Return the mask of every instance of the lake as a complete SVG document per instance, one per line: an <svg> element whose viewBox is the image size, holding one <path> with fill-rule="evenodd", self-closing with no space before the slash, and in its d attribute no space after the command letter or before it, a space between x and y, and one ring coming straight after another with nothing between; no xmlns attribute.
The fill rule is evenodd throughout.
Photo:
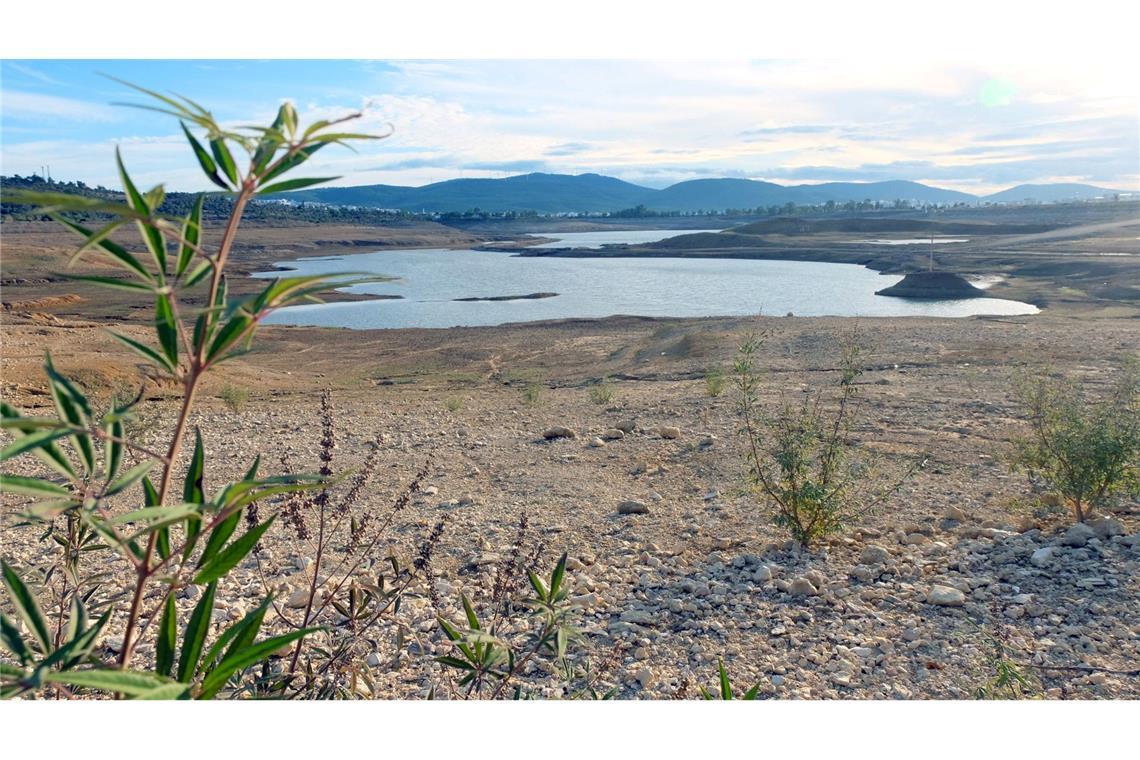
<svg viewBox="0 0 1140 760"><path fill-rule="evenodd" d="M738 316L758 314L812 316L901 316L962 317L979 314L998 315L1034 314L1036 306L1002 299L918 301L875 295L875 291L897 283L902 276L882 275L859 265L812 262L675 258L587 258L519 257L510 253L472 250L410 249L304 259L281 263L299 275L362 272L399 279L345 288L350 292L400 298L297 306L277 311L267 323L358 328L457 327L571 318L597 318L615 315L666 317ZM561 238L557 247L576 245L588 234L593 245L630 241L623 232L547 234ZM455 301L461 299L513 296L554 292L556 297L489 301ZM692 231L638 231L642 242ZM261 272L254 277L282 276L280 272Z"/></svg>

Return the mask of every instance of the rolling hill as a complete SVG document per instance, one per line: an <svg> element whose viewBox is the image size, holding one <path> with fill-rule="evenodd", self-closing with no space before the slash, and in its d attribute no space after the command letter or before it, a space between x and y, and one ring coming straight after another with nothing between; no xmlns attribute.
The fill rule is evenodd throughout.
<svg viewBox="0 0 1140 760"><path fill-rule="evenodd" d="M868 200L888 203L900 200L922 203L1020 202L1031 198L1042 202L1110 196L1114 191L1085 185L1022 185L984 198L909 181L843 182L788 186L756 180L723 178L689 180L658 190L596 174L575 175L534 173L497 179L455 179L417 187L382 185L312 189L287 193L284 197L294 201L430 212L459 212L477 208L487 212L536 211L540 213L609 212L640 206L663 212L719 211L732 208L745 209L787 204L808 205Z"/></svg>
<svg viewBox="0 0 1140 760"><path fill-rule="evenodd" d="M1089 200L1100 197L1110 197L1118 191L1077 183L1057 183L1055 184L1024 184L990 195L984 196L982 200L1001 203L1033 201L1040 202L1055 202L1071 200Z"/></svg>

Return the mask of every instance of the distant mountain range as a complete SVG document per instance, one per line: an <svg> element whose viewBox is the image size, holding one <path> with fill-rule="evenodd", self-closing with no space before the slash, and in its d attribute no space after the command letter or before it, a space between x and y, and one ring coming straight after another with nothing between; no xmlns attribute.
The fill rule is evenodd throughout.
<svg viewBox="0 0 1140 760"><path fill-rule="evenodd" d="M786 186L770 182L727 178L690 180L657 190L596 174L573 175L534 173L497 179L455 179L417 187L375 185L314 189L293 192L280 196L293 201L432 212L459 212L476 208L486 211L536 211L541 213L612 212L642 206L652 210L686 212L764 207L783 204L816 205L832 201L838 204L868 200L888 203L900 200L929 204L1079 200L1112 195L1114 190L1076 184L1022 185L985 197L938 188L911 181L847 182Z"/></svg>

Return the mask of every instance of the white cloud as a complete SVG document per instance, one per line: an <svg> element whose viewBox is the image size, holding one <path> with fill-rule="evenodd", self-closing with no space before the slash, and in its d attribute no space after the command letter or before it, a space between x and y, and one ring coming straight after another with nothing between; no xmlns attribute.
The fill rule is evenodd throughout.
<svg viewBox="0 0 1140 760"><path fill-rule="evenodd" d="M110 107L85 101L42 94L11 90L2 90L0 94L0 113L5 121L12 120L18 121L41 120L91 121L107 122L116 120L119 116Z"/></svg>

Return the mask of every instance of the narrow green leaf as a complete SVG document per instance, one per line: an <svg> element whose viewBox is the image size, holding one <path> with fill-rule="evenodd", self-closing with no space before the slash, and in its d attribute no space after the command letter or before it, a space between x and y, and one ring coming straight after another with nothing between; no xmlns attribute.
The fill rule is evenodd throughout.
<svg viewBox="0 0 1140 760"><path fill-rule="evenodd" d="M128 204L133 210L142 215L149 215L151 211L144 198L128 175L122 160L120 148L116 147L116 163L120 178Z"/></svg>
<svg viewBox="0 0 1140 760"><path fill-rule="evenodd" d="M172 365L168 359L158 352L142 343L124 335L111 331L107 331L111 336L150 362L172 374L176 374L176 367Z"/></svg>
<svg viewBox="0 0 1140 760"><path fill-rule="evenodd" d="M207 362L215 360L241 338L243 333L254 323L254 319L245 314L237 314L230 319L217 334L210 346L207 356Z"/></svg>
<svg viewBox="0 0 1140 760"><path fill-rule="evenodd" d="M175 700L188 698L189 690L188 685L177 683L169 683L135 695L135 700L145 700L149 701L158 700Z"/></svg>
<svg viewBox="0 0 1140 760"><path fill-rule="evenodd" d="M55 369L49 352L45 357L45 371L49 378L49 387L60 417L73 427L84 431L88 429L91 412L87 398L66 378ZM70 440L83 462L86 473L91 473L95 466L94 448L89 434L73 431Z"/></svg>
<svg viewBox="0 0 1140 760"><path fill-rule="evenodd" d="M239 183L239 177L235 161L224 139L220 138L210 139L210 147L214 157L225 175L235 187Z"/></svg>
<svg viewBox="0 0 1140 760"><path fill-rule="evenodd" d="M43 675L44 681L74 686L97 689L132 696L143 696L159 688L169 686L170 681L155 674L140 671L100 669L90 670L50 671Z"/></svg>
<svg viewBox="0 0 1140 760"><path fill-rule="evenodd" d="M156 663L155 668L159 675L168 677L172 675L174 660L174 655L177 644L177 608L173 593L168 593L157 633L156 654Z"/></svg>
<svg viewBox="0 0 1140 760"><path fill-rule="evenodd" d="M39 430L19 437L0 452L0 461L5 461L33 449L39 448L59 438L70 435L72 431L67 427L63 428Z"/></svg>
<svg viewBox="0 0 1140 760"><path fill-rule="evenodd" d="M84 276L68 274L68 279L75 281L86 282L108 288L123 290L134 292L153 292L153 288L145 284L113 277L95 276Z"/></svg>
<svg viewBox="0 0 1140 760"><path fill-rule="evenodd" d="M125 427L121 418L113 418L105 424L104 431L108 438L105 443L104 479L109 482L114 478L121 464L124 450Z"/></svg>
<svg viewBox="0 0 1140 760"><path fill-rule="evenodd" d="M155 305L156 319L156 329L160 345L171 366L177 366L178 360L178 327L174 312L170 294L162 293L157 296Z"/></svg>
<svg viewBox="0 0 1140 760"><path fill-rule="evenodd" d="M733 696L731 687L723 661L719 661L719 680L722 699L727 700L732 700Z"/></svg>
<svg viewBox="0 0 1140 760"><path fill-rule="evenodd" d="M19 616L33 635L45 654L51 651L49 630L46 619L36 599L11 566L5 560L0 560L0 570L3 576L3 582L8 591L9 599Z"/></svg>
<svg viewBox="0 0 1140 760"><path fill-rule="evenodd" d="M71 498L71 492L65 488L50 482L30 477L0 474L0 492L24 495L43 498Z"/></svg>
<svg viewBox="0 0 1140 760"><path fill-rule="evenodd" d="M236 529L241 519L242 510L237 510L223 521L212 531L205 547L198 561L196 567L200 568L216 556Z"/></svg>
<svg viewBox="0 0 1140 760"><path fill-rule="evenodd" d="M204 202L204 195L199 194L194 205L184 221L180 235L182 240L176 274L180 277L184 274L196 253L196 247L200 243L201 223L201 218ZM209 263L205 262L208 268Z"/></svg>
<svg viewBox="0 0 1140 760"><path fill-rule="evenodd" d="M212 582L207 587L205 592L192 613L184 634L180 655L177 676L178 682L189 683L196 670L211 620L217 586L217 582Z"/></svg>
<svg viewBox="0 0 1140 760"><path fill-rule="evenodd" d="M215 641L202 659L198 672L207 675L223 659L252 644L260 631L264 618L272 600L272 595L267 595L258 606L249 612L239 621L223 632Z"/></svg>
<svg viewBox="0 0 1140 760"><path fill-rule="evenodd" d="M33 655L23 640L14 622L0 611L0 639L5 649L25 665L33 662Z"/></svg>
<svg viewBox="0 0 1140 760"><path fill-rule="evenodd" d="M103 239L98 242L96 247L110 255L114 262L133 272L149 283L153 283L153 278L150 273L135 256L119 245L107 239ZM69 228L89 241L97 234L85 227L64 217L52 214L48 214L53 220Z"/></svg>
<svg viewBox="0 0 1140 760"><path fill-rule="evenodd" d="M461 595L462 603L468 623L469 627L472 631L476 631L480 630L480 623L471 603L465 594Z"/></svg>
<svg viewBox="0 0 1140 760"><path fill-rule="evenodd" d="M563 553L551 575L549 590L551 597L556 596L561 586L564 575L567 559L567 554Z"/></svg>
<svg viewBox="0 0 1140 760"><path fill-rule="evenodd" d="M215 580L223 576L243 559L254 547L262 535L274 521L275 515L252 528L221 551L208 563L204 565L195 578L194 583L207 583Z"/></svg>
<svg viewBox="0 0 1140 760"><path fill-rule="evenodd" d="M200 430L196 428L195 433L195 448L192 456L192 460L184 481L183 500L192 503L201 503L205 501L203 484L204 476L204 447Z"/></svg>
<svg viewBox="0 0 1140 760"><path fill-rule="evenodd" d="M143 462L128 470L112 483L108 485L103 496L108 497L117 494L125 490L147 474L155 465L155 461L149 460Z"/></svg>
<svg viewBox="0 0 1140 760"><path fill-rule="evenodd" d="M260 178L260 183L264 184L302 164L316 152L324 147L325 143L318 143L306 147L299 150L291 156L282 160L270 171Z"/></svg>
<svg viewBox="0 0 1140 760"><path fill-rule="evenodd" d="M287 180L259 189L257 195L261 196L275 193L301 189L307 187L332 181L341 178L338 176L333 177L307 178L302 178Z"/></svg>
<svg viewBox="0 0 1140 760"><path fill-rule="evenodd" d="M24 417L13 407L5 402L0 402L0 424L5 429L13 430L13 437L17 438L31 433L35 430L44 427L54 428L60 424L59 420L54 418L34 419ZM73 480L76 478L76 472L67 458L54 443L48 442L33 449L34 454L57 472Z"/></svg>
<svg viewBox="0 0 1140 760"><path fill-rule="evenodd" d="M225 190L232 189L218 176L217 167L213 159L210 155L188 129L184 123L179 121L183 131L191 145L194 153L205 175L216 185Z"/></svg>
<svg viewBox="0 0 1140 760"><path fill-rule="evenodd" d="M234 674L269 657L273 652L290 643L320 629L316 628L306 628L270 638L241 650L223 659L203 680L199 699L210 699L219 691Z"/></svg>

